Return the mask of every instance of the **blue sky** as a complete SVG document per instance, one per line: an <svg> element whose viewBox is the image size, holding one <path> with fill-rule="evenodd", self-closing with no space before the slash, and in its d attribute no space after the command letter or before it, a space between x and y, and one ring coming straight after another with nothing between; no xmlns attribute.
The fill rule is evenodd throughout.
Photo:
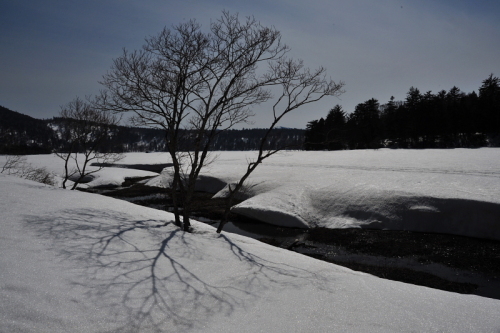
<svg viewBox="0 0 500 333"><path fill-rule="evenodd" d="M92 0L80 1L58 0L4 0L0 6L0 105L37 118L49 118L58 114L60 107L76 97L94 94L101 88L98 82L124 48L131 50L140 48L146 36L155 35L165 26L171 26L194 17L205 26L225 9L243 16L253 15L265 25L273 25L282 32L283 39L292 49L291 56L303 59L309 67L325 66L333 80L344 80L346 93L338 98L325 99L291 115L282 122L282 126L304 128L308 121L324 116L336 104L342 105L345 111L352 112L357 104L374 97L384 104L392 96L402 101L412 85L423 91L449 90L454 84L467 93L477 89L490 72L500 77L500 1L440 0L310 0L306 1L288 0L265 1L261 0L186 0L182 1L160 0ZM264 127L269 120L269 113L265 106L256 109L255 127Z"/></svg>

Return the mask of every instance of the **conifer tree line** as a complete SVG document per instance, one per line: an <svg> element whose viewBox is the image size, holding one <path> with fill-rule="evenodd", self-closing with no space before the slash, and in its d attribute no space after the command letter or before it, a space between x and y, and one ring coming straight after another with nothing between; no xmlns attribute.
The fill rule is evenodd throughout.
<svg viewBox="0 0 500 333"><path fill-rule="evenodd" d="M357 105L354 111L348 115L339 104L332 108L324 119L310 121L306 126L304 149L313 150L370 149L385 147L392 148L444 148L500 146L500 80L492 74L481 85L478 92L465 93L455 86L448 91L443 90L435 94L430 91L423 93L417 88L411 87L408 92L404 101L395 101L393 96L386 104L380 104L378 100L373 98Z"/></svg>

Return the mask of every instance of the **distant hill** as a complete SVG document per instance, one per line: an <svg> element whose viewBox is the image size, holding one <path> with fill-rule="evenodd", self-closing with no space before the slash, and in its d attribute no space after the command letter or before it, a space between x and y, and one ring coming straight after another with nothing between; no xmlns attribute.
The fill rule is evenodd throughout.
<svg viewBox="0 0 500 333"><path fill-rule="evenodd" d="M46 121L34 118L8 109L0 105L0 153L5 154L37 154L50 153L57 140L55 132L48 127Z"/></svg>
<svg viewBox="0 0 500 333"><path fill-rule="evenodd" d="M59 138L65 124L62 118L55 117L51 119L41 120L16 112L0 106L0 154L41 154L63 149L66 143ZM165 132L159 129L122 126L116 126L111 129L109 139L102 147L103 151L126 152L166 151ZM244 129L242 130L230 130L222 132L217 136L212 145L212 150L257 150L260 144L260 139L267 129ZM290 149L302 149L305 131L301 129L280 128L273 131L264 146L269 149L283 147Z"/></svg>

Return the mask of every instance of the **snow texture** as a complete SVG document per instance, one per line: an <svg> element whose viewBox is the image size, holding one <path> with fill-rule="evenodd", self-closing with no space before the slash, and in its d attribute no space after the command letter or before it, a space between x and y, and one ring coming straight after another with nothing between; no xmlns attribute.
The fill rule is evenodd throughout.
<svg viewBox="0 0 500 333"><path fill-rule="evenodd" d="M232 234L217 234L212 227L193 221L194 233L184 233L172 224L172 214L97 195L60 189L1 174L0 179L0 307L0 332L280 332L498 332L500 328L500 301L471 295L462 295L381 279L264 244L255 240ZM296 195L303 196L309 189Z"/></svg>
<svg viewBox="0 0 500 333"><path fill-rule="evenodd" d="M247 199L234 207L232 211L275 225L303 228L314 227L341 228L366 228L445 233L500 240L500 148L482 148L481 149L391 150L387 149L326 152L286 152L268 159L249 177L243 198ZM219 197L227 196L227 189L219 190L219 185L211 188L205 179L218 179L227 184L236 181L245 170L247 162L256 152L222 152L215 163L205 170L199 186ZM151 180L150 184L160 186L168 182L169 173L165 172L159 177Z"/></svg>
<svg viewBox="0 0 500 333"><path fill-rule="evenodd" d="M240 198L247 199L234 207L233 211L274 225L303 228L316 227L339 228L366 228L445 233L500 240L500 148L482 148L481 149L373 150L304 152L306 151L285 152L267 159L250 177ZM196 189L213 193L217 197L224 197L227 193L226 185L236 182L246 169L247 163L256 153L251 152L218 152L214 163L205 168L199 178ZM91 182L80 186L120 185L127 177L156 175L155 173L117 168L105 168L94 175ZM170 162L169 155L165 153L130 153L119 163L126 164L153 164ZM29 163L47 168L57 174L62 174L62 161L53 155L29 156ZM159 176L150 180L147 184L153 186L168 186L171 179L171 171L167 167Z"/></svg>
<svg viewBox="0 0 500 333"><path fill-rule="evenodd" d="M84 188L93 187L120 186L127 178L140 177L148 177L157 176L158 174L153 172L127 169L125 168L112 168L106 167L97 172L86 176L83 183L78 186ZM64 174L64 163L62 159L53 154L46 154L44 155L26 155L27 162L37 167L45 167L48 171L56 176L57 185L62 186L62 178ZM156 153L151 154L141 153L129 153L120 162L125 165L129 161L143 161L136 164L144 163L144 159L148 158L148 163L152 164L165 162L166 154ZM94 171L98 168L88 164L86 172ZM6 156L0 156L0 167L5 163ZM70 159L69 170L75 169L74 162ZM84 160L82 156L79 156L79 162L82 166ZM73 183L69 180L66 186L71 187ZM73 179L77 176L70 178Z"/></svg>

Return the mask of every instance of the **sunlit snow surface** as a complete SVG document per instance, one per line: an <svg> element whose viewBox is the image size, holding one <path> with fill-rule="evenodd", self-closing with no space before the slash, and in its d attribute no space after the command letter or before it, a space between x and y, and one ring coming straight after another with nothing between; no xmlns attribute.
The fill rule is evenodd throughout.
<svg viewBox="0 0 500 333"><path fill-rule="evenodd" d="M60 189L0 174L0 332L498 332L500 328L500 301L476 296L462 295L385 280L320 261L233 234L217 235L212 227L194 221L194 234L184 233L172 224L172 214L97 195Z"/></svg>
<svg viewBox="0 0 500 333"><path fill-rule="evenodd" d="M270 224L295 227L309 227L318 226L332 228L366 227L371 228L439 232L486 238L500 239L500 149L494 148L474 149L420 150L374 150L323 152L287 152L271 157L256 169L247 182L247 200L233 208L235 212L259 219ZM206 180L220 179L227 183L235 181L245 170L247 161L252 159L254 152L223 152L218 154L218 158L203 174ZM151 180L150 184L166 184L167 172L159 178ZM224 196L226 191L222 190L215 196ZM220 187L212 187L213 192L219 191Z"/></svg>
<svg viewBox="0 0 500 333"><path fill-rule="evenodd" d="M113 186L118 186L122 184L126 178L135 177L139 177L154 176L158 174L152 172L113 167L114 168L104 168L97 172L91 174L92 181L80 185L80 187ZM57 176L57 180L60 186L62 179L59 178L64 174L64 161L52 153L45 155L30 155L26 156L27 162L37 167L44 167L50 172ZM165 163L166 154L144 154L130 154L134 161L140 161L141 164L148 163ZM96 170L98 168L90 165L95 161L91 161L86 168L86 173ZM119 163L125 164L132 159L126 155ZM6 156L0 156L0 167L3 166ZM75 165L70 162L69 167L70 172L75 169ZM83 157L79 156L80 167L83 166ZM68 181L67 186L70 187L72 183Z"/></svg>
<svg viewBox="0 0 500 333"><path fill-rule="evenodd" d="M233 211L275 225L304 228L310 227L347 228L357 227L400 230L425 231L456 234L484 238L500 239L500 148L482 148L481 149L375 150L307 152L303 151L285 152L273 156L260 165L247 181L244 196L246 200L234 207ZM216 160L203 170L196 189L214 193L215 196L225 196L224 186L239 179L245 170L247 163L255 157L255 152L214 152L211 157ZM120 185L127 177L155 176L155 173L119 168L105 168L94 175L94 180L84 186ZM169 154L165 153L129 153L119 164L157 164L170 162ZM62 161L53 155L28 156L28 161L38 166L44 166L56 174L62 174L63 166ZM163 174L148 181L148 185L167 186L171 176L166 168Z"/></svg>

